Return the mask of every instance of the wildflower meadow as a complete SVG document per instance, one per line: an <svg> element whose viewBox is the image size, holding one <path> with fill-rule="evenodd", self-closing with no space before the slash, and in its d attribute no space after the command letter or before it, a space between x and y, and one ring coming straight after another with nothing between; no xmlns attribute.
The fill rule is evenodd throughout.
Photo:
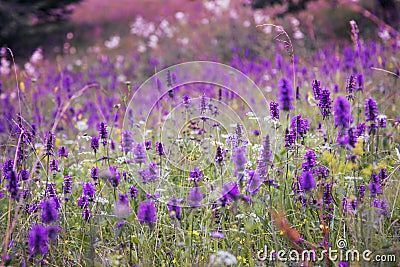
<svg viewBox="0 0 400 267"><path fill-rule="evenodd" d="M310 4L298 20L294 14L274 18L269 13L280 9L276 6L254 11L241 1L188 1L179 6L174 0L162 15L150 17L150 13L163 5L152 1L147 7L143 0L132 10L139 10L113 29L97 26L93 30L66 29L61 43L44 44L34 49L28 58L21 59L11 46L1 47L0 82L0 266L387 266L400 266L400 104L400 38L395 25L386 24L356 1L339 6L369 21L379 24L374 34L365 36L370 24L344 17L343 39L319 40L329 28L306 31L305 24L314 4L321 10L329 8L329 0ZM77 7L72 22L85 27L98 19L89 4ZM110 12L101 16L114 16L110 2Z"/></svg>

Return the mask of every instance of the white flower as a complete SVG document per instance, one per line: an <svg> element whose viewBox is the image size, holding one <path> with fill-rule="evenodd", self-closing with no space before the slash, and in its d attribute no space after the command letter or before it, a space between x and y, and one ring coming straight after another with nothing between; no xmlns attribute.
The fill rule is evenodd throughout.
<svg viewBox="0 0 400 267"><path fill-rule="evenodd" d="M222 264L222 265L229 266L233 265L237 263L236 257L232 254L229 252L220 250L215 254L211 255L210 260L210 265L218 266Z"/></svg>
<svg viewBox="0 0 400 267"><path fill-rule="evenodd" d="M78 121L76 126L79 131L84 131L88 129L88 125L85 121L81 120L82 121Z"/></svg>
<svg viewBox="0 0 400 267"><path fill-rule="evenodd" d="M36 64L40 62L43 58L42 50L43 49L39 48L35 50L30 59L30 61L32 64Z"/></svg>
<svg viewBox="0 0 400 267"><path fill-rule="evenodd" d="M120 43L120 37L118 36L112 36L110 39L105 41L104 45L109 49L113 49L118 47Z"/></svg>

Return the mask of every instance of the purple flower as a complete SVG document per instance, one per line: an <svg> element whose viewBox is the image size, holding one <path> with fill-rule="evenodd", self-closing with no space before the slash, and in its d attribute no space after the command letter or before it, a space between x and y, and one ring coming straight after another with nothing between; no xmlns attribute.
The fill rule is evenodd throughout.
<svg viewBox="0 0 400 267"><path fill-rule="evenodd" d="M24 170L24 169L20 171L19 174L19 179L23 181L27 181L29 178L29 176L30 174L28 170Z"/></svg>
<svg viewBox="0 0 400 267"><path fill-rule="evenodd" d="M262 148L260 157L257 162L257 170L258 174L262 179L266 179L268 172L268 168L271 163L271 156L272 152L270 148L270 140L268 135L263 138L263 148Z"/></svg>
<svg viewBox="0 0 400 267"><path fill-rule="evenodd" d="M377 119L379 111L378 112L378 107L376 101L371 97L365 101L365 111L366 121L370 121L373 123Z"/></svg>
<svg viewBox="0 0 400 267"><path fill-rule="evenodd" d="M183 104L185 108L188 108L190 106L191 100L189 96L188 95L184 95L183 98Z"/></svg>
<svg viewBox="0 0 400 267"><path fill-rule="evenodd" d="M291 82L287 79L285 78L283 78L279 80L278 87L280 92L280 96L279 101L280 99L280 106L281 104L283 110L288 111L293 109L293 105L292 103L294 99L294 93Z"/></svg>
<svg viewBox="0 0 400 267"><path fill-rule="evenodd" d="M48 227L47 228L47 235L50 240L55 243L56 241L57 243L57 234L61 231L60 227L56 226L50 226Z"/></svg>
<svg viewBox="0 0 400 267"><path fill-rule="evenodd" d="M54 148L55 138L54 134L50 131L46 134L45 139L45 148L46 152L45 155L48 156L54 156Z"/></svg>
<svg viewBox="0 0 400 267"><path fill-rule="evenodd" d="M359 91L363 91L364 89L364 77L362 73L358 73L356 77L357 81L357 90Z"/></svg>
<svg viewBox="0 0 400 267"><path fill-rule="evenodd" d="M99 136L102 141L103 145L105 146L107 143L108 134L107 129L107 124L104 122L100 122L98 125Z"/></svg>
<svg viewBox="0 0 400 267"><path fill-rule="evenodd" d="M323 195L323 201L325 205L329 205L333 203L332 192L332 184L327 184Z"/></svg>
<svg viewBox="0 0 400 267"><path fill-rule="evenodd" d="M388 214L388 210L387 201L384 199L380 200L378 199L374 199L374 203L373 204L374 208L376 208L380 210L379 213L382 215L386 215Z"/></svg>
<svg viewBox="0 0 400 267"><path fill-rule="evenodd" d="M39 254L46 254L48 251L48 243L49 241L46 227L45 227L41 225L37 224L33 226L29 232L28 239L29 248L32 255Z"/></svg>
<svg viewBox="0 0 400 267"><path fill-rule="evenodd" d="M145 146L146 150L152 150L152 141L151 140L147 140L146 142L145 140Z"/></svg>
<svg viewBox="0 0 400 267"><path fill-rule="evenodd" d="M245 165L247 161L245 153L246 153L246 147L237 147L235 148L234 149L232 155L233 162L235 166L235 170L234 172L236 176L240 179L245 169Z"/></svg>
<svg viewBox="0 0 400 267"><path fill-rule="evenodd" d="M87 222L92 218L91 210L88 208L86 206L82 213L82 219Z"/></svg>
<svg viewBox="0 0 400 267"><path fill-rule="evenodd" d="M384 115L380 115L377 117L378 127L382 128L386 128L387 122L387 117Z"/></svg>
<svg viewBox="0 0 400 267"><path fill-rule="evenodd" d="M220 200L223 206L232 201L234 201L240 197L240 192L237 183L233 182L231 183L225 184L223 187L222 194L222 198L221 196Z"/></svg>
<svg viewBox="0 0 400 267"><path fill-rule="evenodd" d="M366 124L364 123L360 123L357 125L356 136L359 137L364 134L364 133L366 129Z"/></svg>
<svg viewBox="0 0 400 267"><path fill-rule="evenodd" d="M353 93L354 92L356 88L356 84L355 79L353 75L349 75L351 76L347 79L346 84L346 91L348 95L347 96L348 99L352 99L354 98Z"/></svg>
<svg viewBox="0 0 400 267"><path fill-rule="evenodd" d="M88 197L89 200L93 200L95 195L96 189L94 184L90 181L86 183L83 183L82 186L82 190L84 195Z"/></svg>
<svg viewBox="0 0 400 267"><path fill-rule="evenodd" d="M143 144L141 143L137 143L134 150L134 160L136 164L144 164L146 163L146 159L147 157L145 148Z"/></svg>
<svg viewBox="0 0 400 267"><path fill-rule="evenodd" d="M120 172L116 172L117 168L116 166L111 166L109 167L110 175L108 178L108 179L112 186L116 188L119 184L121 180L121 176Z"/></svg>
<svg viewBox="0 0 400 267"><path fill-rule="evenodd" d="M381 187L380 183L373 181L369 184L370 193L372 197L376 197L376 195L381 194L383 193Z"/></svg>
<svg viewBox="0 0 400 267"><path fill-rule="evenodd" d="M99 148L99 138L97 136L93 136L91 140L91 147L94 151L96 153Z"/></svg>
<svg viewBox="0 0 400 267"><path fill-rule="evenodd" d="M305 155L304 157L304 161L302 165L303 170L306 171L311 171L314 166L315 168L316 164L316 156L314 151L312 150L308 150Z"/></svg>
<svg viewBox="0 0 400 267"><path fill-rule="evenodd" d="M223 233L219 232L211 232L210 236L214 238L219 238L217 239L224 238L225 235Z"/></svg>
<svg viewBox="0 0 400 267"><path fill-rule="evenodd" d="M275 120L279 120L280 117L279 104L280 103L271 101L270 104L270 114L271 118Z"/></svg>
<svg viewBox="0 0 400 267"><path fill-rule="evenodd" d="M148 201L140 203L138 210L138 219L141 224L145 223L150 224L155 223L157 218L156 217L156 209L155 202L151 200Z"/></svg>
<svg viewBox="0 0 400 267"><path fill-rule="evenodd" d="M97 167L93 167L91 170L91 178L95 181L97 181L99 178L99 169Z"/></svg>
<svg viewBox="0 0 400 267"><path fill-rule="evenodd" d="M330 97L330 91L327 89L323 89L321 92L319 100L319 107L321 111L321 113L323 117L324 118L328 117L331 113L332 103L332 101Z"/></svg>
<svg viewBox="0 0 400 267"><path fill-rule="evenodd" d="M132 198L136 198L137 196L138 190L133 184L130 188L130 195Z"/></svg>
<svg viewBox="0 0 400 267"><path fill-rule="evenodd" d="M70 199L68 195L72 193L72 176L70 175L66 175L64 176L63 187L63 192L65 200L68 201Z"/></svg>
<svg viewBox="0 0 400 267"><path fill-rule="evenodd" d="M160 142L156 142L156 151L159 156L163 156L165 154L163 144Z"/></svg>
<svg viewBox="0 0 400 267"><path fill-rule="evenodd" d="M6 176L6 180L8 180L8 182L7 189L10 194L10 198L15 200L18 198L19 188L18 178L15 172L13 171L9 171Z"/></svg>
<svg viewBox="0 0 400 267"><path fill-rule="evenodd" d="M215 161L217 164L221 164L224 158L222 152L222 150L220 146L218 146L217 149L215 159Z"/></svg>
<svg viewBox="0 0 400 267"><path fill-rule="evenodd" d="M286 128L285 133L285 147L287 148L291 148L295 143L296 138L296 134L288 130L290 129Z"/></svg>
<svg viewBox="0 0 400 267"><path fill-rule="evenodd" d="M202 171L196 167L195 167L193 171L190 172L190 180L196 183L196 184L201 181L202 177Z"/></svg>
<svg viewBox="0 0 400 267"><path fill-rule="evenodd" d="M126 153L131 152L134 140L133 137L132 132L128 131L123 131L121 134L121 148L122 152Z"/></svg>
<svg viewBox="0 0 400 267"><path fill-rule="evenodd" d="M58 160L53 159L53 160L50 161L50 170L53 171L57 172L59 171L58 164Z"/></svg>
<svg viewBox="0 0 400 267"><path fill-rule="evenodd" d="M188 198L188 202L191 207L199 207L199 203L203 200L203 195L201 190L200 187L196 186L197 187L192 188L189 194Z"/></svg>
<svg viewBox="0 0 400 267"><path fill-rule="evenodd" d="M321 92L322 90L320 86L320 81L318 80L313 80L312 83L312 89L314 97L315 100L319 100L320 98Z"/></svg>
<svg viewBox="0 0 400 267"><path fill-rule="evenodd" d="M126 217L130 215L132 211L130 207L130 205L127 194L119 194L117 203L116 204L115 209L115 213L117 217L121 218Z"/></svg>
<svg viewBox="0 0 400 267"><path fill-rule="evenodd" d="M303 171L302 175L300 178L300 188L305 191L309 191L316 187L316 182L313 173L310 171Z"/></svg>
<svg viewBox="0 0 400 267"><path fill-rule="evenodd" d="M7 178L8 171L9 172L13 170L13 166L14 164L12 159L11 158L7 158L2 167L3 172L3 176L6 180Z"/></svg>
<svg viewBox="0 0 400 267"><path fill-rule="evenodd" d="M246 191L253 195L257 193L260 189L262 183L258 172L256 171L251 170L248 172L249 176L248 184L246 188Z"/></svg>
<svg viewBox="0 0 400 267"><path fill-rule="evenodd" d="M334 113L335 125L336 127L347 128L353 120L350 110L350 104L346 98L342 96L340 96L335 99L334 108Z"/></svg>
<svg viewBox="0 0 400 267"><path fill-rule="evenodd" d="M180 199L175 198L177 197L173 197L168 201L167 206L170 214L170 218L173 219L181 220L182 219L181 210L181 206L182 200Z"/></svg>
<svg viewBox="0 0 400 267"><path fill-rule="evenodd" d="M51 199L43 201L41 205L42 210L41 219L43 223L49 224L56 221L58 218L58 213L55 200L52 197Z"/></svg>
<svg viewBox="0 0 400 267"><path fill-rule="evenodd" d="M291 126L293 130L294 133L299 136L302 137L306 134L309 129L310 131L310 125L308 119L306 118L303 119L301 114L298 115L292 118L291 122Z"/></svg>
<svg viewBox="0 0 400 267"><path fill-rule="evenodd" d="M79 198L78 199L77 203L79 207L83 208L87 208L85 207L89 206L89 200L87 196L85 195L83 195Z"/></svg>
<svg viewBox="0 0 400 267"><path fill-rule="evenodd" d="M63 146L59 148L58 151L58 155L59 157L63 157L68 158L68 149Z"/></svg>

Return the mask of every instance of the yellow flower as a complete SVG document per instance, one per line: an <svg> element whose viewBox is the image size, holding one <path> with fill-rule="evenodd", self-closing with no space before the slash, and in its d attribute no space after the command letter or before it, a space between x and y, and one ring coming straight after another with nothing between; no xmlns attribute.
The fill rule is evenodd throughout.
<svg viewBox="0 0 400 267"><path fill-rule="evenodd" d="M21 91L24 92L25 92L25 84L22 80L19 85Z"/></svg>

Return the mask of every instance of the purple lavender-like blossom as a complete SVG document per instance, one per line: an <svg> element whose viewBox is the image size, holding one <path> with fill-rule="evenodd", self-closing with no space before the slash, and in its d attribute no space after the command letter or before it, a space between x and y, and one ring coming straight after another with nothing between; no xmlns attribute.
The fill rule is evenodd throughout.
<svg viewBox="0 0 400 267"><path fill-rule="evenodd" d="M382 189L380 183L373 181L369 184L369 187L370 193L372 197L376 197L376 195L384 193L382 191Z"/></svg>
<svg viewBox="0 0 400 267"><path fill-rule="evenodd" d="M89 206L89 200L87 196L83 194L84 195L80 195L82 196L78 198L77 204L79 207L84 208L88 206Z"/></svg>
<svg viewBox="0 0 400 267"><path fill-rule="evenodd" d="M350 104L346 98L342 96L338 96L335 100L334 107L334 113L335 125L336 127L347 128L353 120L350 110Z"/></svg>
<svg viewBox="0 0 400 267"><path fill-rule="evenodd" d="M19 175L19 180L25 181L29 180L29 178L30 174L28 170L22 169L24 170L20 170Z"/></svg>
<svg viewBox="0 0 400 267"><path fill-rule="evenodd" d="M329 173L329 169L326 166L322 165L315 171L315 172L319 180L320 179L324 179L328 178Z"/></svg>
<svg viewBox="0 0 400 267"><path fill-rule="evenodd" d="M167 204L168 210L170 214L170 218L173 219L182 220L181 207L182 200L175 197L172 197L168 202Z"/></svg>
<svg viewBox="0 0 400 267"><path fill-rule="evenodd" d="M59 157L63 157L68 158L68 149L63 146L59 148L58 151L58 155Z"/></svg>
<svg viewBox="0 0 400 267"><path fill-rule="evenodd" d="M7 178L8 171L9 172L13 170L14 163L13 159L9 158L3 163L2 169L3 173L3 175L4 179L8 179Z"/></svg>
<svg viewBox="0 0 400 267"><path fill-rule="evenodd" d="M285 134L285 147L288 148L292 148L292 147L295 143L296 138L296 134L290 131L286 127Z"/></svg>
<svg viewBox="0 0 400 267"><path fill-rule="evenodd" d="M59 170L58 165L58 160L52 159L50 162L50 170L56 172L60 171Z"/></svg>
<svg viewBox="0 0 400 267"><path fill-rule="evenodd" d="M333 203L332 192L332 184L328 183L326 186L325 190L324 191L323 197L323 201L325 205L329 205Z"/></svg>
<svg viewBox="0 0 400 267"><path fill-rule="evenodd" d="M54 150L55 138L54 134L50 131L46 134L45 139L45 155L48 156L54 156Z"/></svg>
<svg viewBox="0 0 400 267"><path fill-rule="evenodd" d="M29 248L31 255L42 254L46 254L48 251L48 244L49 240L46 227L42 225L37 224L33 226L29 232L28 239Z"/></svg>
<svg viewBox="0 0 400 267"><path fill-rule="evenodd" d="M132 151L134 141L132 132L130 131L122 131L121 136L121 148L122 152L127 153Z"/></svg>
<svg viewBox="0 0 400 267"><path fill-rule="evenodd" d="M133 185L132 185L129 190L130 195L132 198L136 198L138 193L138 189Z"/></svg>
<svg viewBox="0 0 400 267"><path fill-rule="evenodd" d="M313 173L310 171L303 171L302 175L299 180L300 182L300 188L305 191L309 191L315 188L316 184L316 182Z"/></svg>
<svg viewBox="0 0 400 267"><path fill-rule="evenodd" d="M201 190L200 187L196 186L197 187L192 188L189 194L188 198L188 202L191 207L198 207L200 202L203 200L203 195Z"/></svg>
<svg viewBox="0 0 400 267"><path fill-rule="evenodd" d="M108 133L107 130L107 124L104 122L100 122L98 125L98 130L100 139L102 139L102 142L104 146L107 144Z"/></svg>
<svg viewBox="0 0 400 267"><path fill-rule="evenodd" d="M157 218L156 215L156 209L155 202L151 200L144 202L140 203L140 204L138 208L138 219L141 224L146 223L146 224L150 224L155 223Z"/></svg>
<svg viewBox="0 0 400 267"><path fill-rule="evenodd" d="M56 183L47 183L46 188L46 194L50 200L51 197L55 202L56 203L56 207L58 210L61 206L61 200L59 196L57 195L56 188Z"/></svg>
<svg viewBox="0 0 400 267"><path fill-rule="evenodd" d="M188 95L184 95L183 98L183 104L185 108L189 108L191 101L190 97Z"/></svg>
<svg viewBox="0 0 400 267"><path fill-rule="evenodd" d="M386 128L387 124L387 117L383 115L379 115L377 118L378 127L381 128Z"/></svg>
<svg viewBox="0 0 400 267"><path fill-rule="evenodd" d="M205 95L203 94L200 99L199 110L201 115L203 115L207 112L208 106L208 101Z"/></svg>
<svg viewBox="0 0 400 267"><path fill-rule="evenodd" d="M163 156L165 154L164 149L162 142L156 142L156 151L159 156Z"/></svg>
<svg viewBox="0 0 400 267"><path fill-rule="evenodd" d="M67 202L70 198L69 196L72 192L72 176L70 175L65 175L64 177L63 186L63 190L64 198Z"/></svg>
<svg viewBox="0 0 400 267"><path fill-rule="evenodd" d="M8 180L7 189L10 194L10 198L15 200L18 198L19 190L19 186L18 177L14 171L12 170L13 171L9 171L6 176L6 180Z"/></svg>
<svg viewBox="0 0 400 267"><path fill-rule="evenodd" d="M321 92L322 90L320 85L320 81L318 80L313 80L312 83L312 89L314 97L315 100L319 100L320 98Z"/></svg>
<svg viewBox="0 0 400 267"><path fill-rule="evenodd" d="M53 199L45 200L43 201L41 205L42 210L41 219L43 223L49 224L56 221L58 218L58 213L56 203L54 199L52 198Z"/></svg>
<svg viewBox="0 0 400 267"><path fill-rule="evenodd" d="M260 157L257 162L257 171L261 179L265 180L268 174L268 169L271 163L271 156L272 152L270 148L270 140L268 135L263 138L263 148L262 148Z"/></svg>
<svg viewBox="0 0 400 267"><path fill-rule="evenodd" d="M146 150L152 150L152 141L150 140L146 140L145 142L145 146Z"/></svg>
<svg viewBox="0 0 400 267"><path fill-rule="evenodd" d="M364 77L362 73L358 73L356 77L357 83L357 90L359 91L363 91L364 89Z"/></svg>
<svg viewBox="0 0 400 267"><path fill-rule="evenodd" d="M292 103L294 99L294 93L291 82L287 79L285 78L279 79L278 86L280 94L279 101L280 99L280 106L281 104L283 110L288 111L293 109L293 105Z"/></svg>
<svg viewBox="0 0 400 267"><path fill-rule="evenodd" d="M260 177L257 171L250 170L248 173L249 177L248 184L246 188L246 191L253 195L258 193L262 184Z"/></svg>
<svg viewBox="0 0 400 267"><path fill-rule="evenodd" d="M382 215L387 215L388 213L388 208L387 201L384 199L380 200L378 199L374 199L373 205L375 209L376 208L379 209L379 213Z"/></svg>
<svg viewBox="0 0 400 267"><path fill-rule="evenodd" d="M199 168L195 167L190 173L190 180L196 183L196 184L200 182L202 178L202 172Z"/></svg>
<svg viewBox="0 0 400 267"><path fill-rule="evenodd" d="M347 98L349 99L353 99L354 97L354 95L353 94L356 88L356 84L355 77L352 75L350 75L346 82L346 88Z"/></svg>
<svg viewBox="0 0 400 267"><path fill-rule="evenodd" d="M87 207L85 207L82 213L82 217L83 221L88 222L92 217L91 210Z"/></svg>
<svg viewBox="0 0 400 267"><path fill-rule="evenodd" d="M360 122L357 126L356 132L356 136L359 137L365 133L366 128L366 124L362 122L361 124Z"/></svg>
<svg viewBox="0 0 400 267"><path fill-rule="evenodd" d="M221 164L224 158L223 155L222 150L220 146L218 146L217 149L215 157L215 161L217 164Z"/></svg>
<svg viewBox="0 0 400 267"><path fill-rule="evenodd" d="M323 117L324 118L328 117L331 113L332 103L332 101L330 97L330 91L327 89L323 89L321 92L319 100L320 100L318 105L321 111L321 113Z"/></svg>
<svg viewBox="0 0 400 267"><path fill-rule="evenodd" d="M310 125L308 119L306 118L303 119L301 114L298 115L293 117L291 121L291 126L293 130L293 131L297 136L304 137L304 136L310 129Z"/></svg>
<svg viewBox="0 0 400 267"><path fill-rule="evenodd" d="M373 123L377 119L379 111L378 112L378 107L376 101L371 97L365 101L365 114L367 123L369 121L371 121Z"/></svg>
<svg viewBox="0 0 400 267"><path fill-rule="evenodd" d="M316 165L316 156L314 151L312 150L308 150L305 154L304 158L304 162L302 163L302 167L304 171L311 171Z"/></svg>
<svg viewBox="0 0 400 267"><path fill-rule="evenodd" d="M89 181L90 182L83 183L82 186L82 190L83 194L87 196L90 201L92 201L94 198L96 190L95 185L94 186L93 182Z"/></svg>
<svg viewBox="0 0 400 267"><path fill-rule="evenodd" d="M142 143L138 143L135 145L134 154L134 160L136 164L145 164L147 159L146 150L143 144Z"/></svg>
<svg viewBox="0 0 400 267"><path fill-rule="evenodd" d="M129 216L132 212L127 194L119 194L117 203L116 204L115 209L115 213L118 218L123 218Z"/></svg>
<svg viewBox="0 0 400 267"><path fill-rule="evenodd" d="M119 184L121 181L121 176L120 172L117 172L117 166L110 166L109 168L109 172L108 179L111 185L116 188Z"/></svg>
<svg viewBox="0 0 400 267"><path fill-rule="evenodd" d="M99 171L98 167L93 167L91 170L91 178L95 181L97 181L99 178Z"/></svg>
<svg viewBox="0 0 400 267"><path fill-rule="evenodd" d="M280 116L279 104L280 103L271 101L270 104L270 114L271 118L275 120L279 120Z"/></svg>
<svg viewBox="0 0 400 267"><path fill-rule="evenodd" d="M245 169L245 165L247 161L245 153L246 153L246 147L237 147L235 148L234 149L232 155L233 162L235 166L235 170L234 172L238 179L240 179Z"/></svg>
<svg viewBox="0 0 400 267"><path fill-rule="evenodd" d="M57 241L57 236L60 231L61 231L61 228L57 226L51 226L47 227L47 235L50 240L54 243L58 242Z"/></svg>
<svg viewBox="0 0 400 267"><path fill-rule="evenodd" d="M91 140L91 147L94 151L96 153L99 148L99 138L97 136L93 136Z"/></svg>

